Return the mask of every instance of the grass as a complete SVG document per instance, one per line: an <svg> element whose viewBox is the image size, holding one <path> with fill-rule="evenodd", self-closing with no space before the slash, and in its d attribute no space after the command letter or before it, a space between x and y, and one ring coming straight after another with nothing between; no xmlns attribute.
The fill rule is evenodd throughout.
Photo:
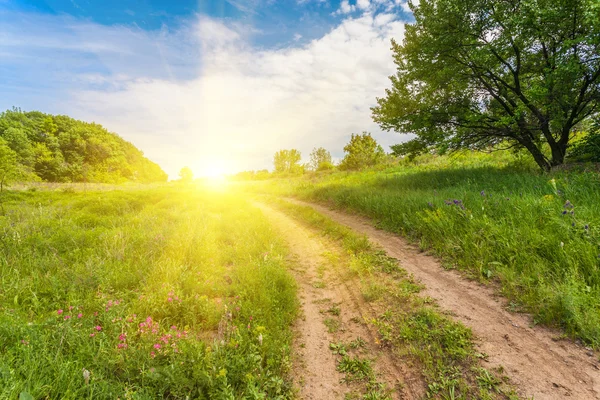
<svg viewBox="0 0 600 400"><path fill-rule="evenodd" d="M59 191L24 191L3 193L4 212L0 221L0 398L126 399L185 398L290 398L294 395L288 379L291 336L289 327L297 315L296 284L287 272L284 260L286 249L261 213L233 194L219 193L200 188L171 187L148 190L93 192Z"/></svg>
<svg viewBox="0 0 600 400"><path fill-rule="evenodd" d="M562 171L545 174L516 164L522 162L506 153L492 155L462 154L452 157L438 157L428 156L381 171L374 170L351 173L335 173L251 184L254 190L293 196L322 203L370 217L381 228L405 236L440 257L446 267L461 269L477 280L498 282L503 293L515 307L533 313L536 322L562 328L569 336L579 338L596 348L600 348L600 175L596 172Z"/></svg>
<svg viewBox="0 0 600 400"><path fill-rule="evenodd" d="M490 399L515 397L511 389L502 384L496 374L488 371L489 380L480 379L482 372L479 355L475 350L471 331L461 324L453 321L439 312L431 300L418 296L421 287L412 280L396 261L388 257L381 251L373 247L366 237L358 234L326 217L311 208L271 198L272 204L339 245L346 254L337 260L338 267L345 268L346 272L360 278L363 299L376 302L377 308L383 310L379 315L367 322L375 326L379 333L379 346L390 348L403 364L415 366L415 371L421 374L427 386L427 395L431 398L479 398ZM329 348L344 361L341 372L352 372L346 379L375 375L368 373L365 364L367 360L350 356L349 351L362 349L366 344L364 340L358 338L348 344L332 343ZM370 286L378 287L377 300L371 297ZM335 319L327 318L324 322L329 329ZM381 389L373 387L374 393Z"/></svg>

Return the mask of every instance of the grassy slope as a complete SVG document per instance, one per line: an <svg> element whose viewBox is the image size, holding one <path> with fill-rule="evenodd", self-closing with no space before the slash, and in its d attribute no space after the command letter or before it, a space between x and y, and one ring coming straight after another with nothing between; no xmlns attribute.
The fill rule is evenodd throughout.
<svg viewBox="0 0 600 400"><path fill-rule="evenodd" d="M442 257L447 267L465 270L478 279L499 280L503 291L515 308L524 308L534 313L537 322L560 326L570 335L580 338L596 347L600 347L600 176L596 173L570 172L543 174L524 168L507 167L507 155L486 156L470 154L452 158L442 157L396 167L383 171L368 171L356 173L341 173L259 183L253 183L254 189L295 196L313 201L326 202L338 208L350 210L368 216L384 229L407 236Z"/></svg>
<svg viewBox="0 0 600 400"><path fill-rule="evenodd" d="M17 398L22 391L36 398L60 398L67 399L96 398L238 398L243 395L249 398L286 398L292 395L286 376L291 335L288 329L296 314L295 282L287 273L283 262L284 248L260 213L235 196L201 191L170 188L147 191L91 193L26 192L5 194L4 214L0 219L0 398ZM84 368L91 372L90 385L85 384L82 372Z"/></svg>

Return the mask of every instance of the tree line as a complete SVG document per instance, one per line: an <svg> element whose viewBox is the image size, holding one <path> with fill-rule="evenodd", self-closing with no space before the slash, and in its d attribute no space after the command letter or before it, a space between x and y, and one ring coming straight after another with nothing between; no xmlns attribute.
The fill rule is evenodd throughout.
<svg viewBox="0 0 600 400"><path fill-rule="evenodd" d="M157 164L147 159L139 149L116 134L108 131L99 124L79 121L67 116L46 114L36 111L24 112L16 108L0 113L0 186L11 180L38 180L50 182L88 182L119 183L127 181L147 182L162 182L167 180L168 176Z"/></svg>

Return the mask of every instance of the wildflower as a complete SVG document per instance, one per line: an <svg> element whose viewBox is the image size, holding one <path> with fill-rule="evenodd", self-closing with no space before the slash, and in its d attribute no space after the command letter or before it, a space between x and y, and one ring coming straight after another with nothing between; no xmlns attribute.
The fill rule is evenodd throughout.
<svg viewBox="0 0 600 400"><path fill-rule="evenodd" d="M90 371L86 370L88 369L83 368L82 370L82 374L86 385L89 385L90 375Z"/></svg>
<svg viewBox="0 0 600 400"><path fill-rule="evenodd" d="M98 331L101 331L102 329L102 327L98 325L99 326L97 326L94 328Z"/></svg>
<svg viewBox="0 0 600 400"><path fill-rule="evenodd" d="M177 327L174 325L170 327L170 329L175 331L176 329L177 331Z"/></svg>
<svg viewBox="0 0 600 400"><path fill-rule="evenodd" d="M564 242L561 241L560 244L561 248L564 248Z"/></svg>
<svg viewBox="0 0 600 400"><path fill-rule="evenodd" d="M21 339L21 344L25 345L25 346L29 345L29 342L23 339L22 341Z"/></svg>
<svg viewBox="0 0 600 400"><path fill-rule="evenodd" d="M158 344L154 344L153 347L156 349L160 349L161 347L161 345L157 343Z"/></svg>
<svg viewBox="0 0 600 400"><path fill-rule="evenodd" d="M72 306L67 307L69 308L69 312L70 311L75 307Z"/></svg>
<svg viewBox="0 0 600 400"><path fill-rule="evenodd" d="M168 299L168 302L172 302L173 300L170 296Z"/></svg>
<svg viewBox="0 0 600 400"><path fill-rule="evenodd" d="M82 312L81 314L80 312L77 316L78 319L81 319L83 316Z"/></svg>
<svg viewBox="0 0 600 400"><path fill-rule="evenodd" d="M589 226L587 223L584 227L584 228L586 231L589 230Z"/></svg>
<svg viewBox="0 0 600 400"><path fill-rule="evenodd" d="M64 320L72 319L71 318L71 316L70 315L66 315L65 317L64 315Z"/></svg>
<svg viewBox="0 0 600 400"><path fill-rule="evenodd" d="M127 348L127 344L125 343L119 343L117 346L118 350L119 349Z"/></svg>
<svg viewBox="0 0 600 400"><path fill-rule="evenodd" d="M59 315L63 314L63 310L62 309L58 309L60 310L57 310L57 314Z"/></svg>
<svg viewBox="0 0 600 400"><path fill-rule="evenodd" d="M480 193L480 194L483 198L485 196L485 192L482 190Z"/></svg>
<svg viewBox="0 0 600 400"><path fill-rule="evenodd" d="M90 337L94 337L95 335L95 333L92 333L88 336Z"/></svg>
<svg viewBox="0 0 600 400"><path fill-rule="evenodd" d="M565 211L564 209L562 212L562 215L566 215L567 213L566 209Z"/></svg>
<svg viewBox="0 0 600 400"><path fill-rule="evenodd" d="M575 227L575 222L572 222L572 227Z"/></svg>
<svg viewBox="0 0 600 400"><path fill-rule="evenodd" d="M155 358L156 355L154 351L151 351L150 354L151 358Z"/></svg>
<svg viewBox="0 0 600 400"><path fill-rule="evenodd" d="M121 341L125 341L126 339L126 334L120 334L119 336L119 340Z"/></svg>
<svg viewBox="0 0 600 400"><path fill-rule="evenodd" d="M428 206L432 208L435 206L430 202L428 202Z"/></svg>

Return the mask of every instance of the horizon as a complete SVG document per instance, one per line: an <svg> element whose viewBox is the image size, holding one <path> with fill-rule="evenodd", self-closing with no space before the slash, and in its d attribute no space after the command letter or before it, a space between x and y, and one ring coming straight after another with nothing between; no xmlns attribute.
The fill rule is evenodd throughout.
<svg viewBox="0 0 600 400"><path fill-rule="evenodd" d="M212 175L217 168L225 175L248 170L272 169L272 155L280 149L295 148L301 151L304 162L314 146L329 149L335 161L342 158L342 148L352 134L367 131L385 148L411 138L392 132L384 132L372 121L370 108L384 92L395 69L390 48L391 38L402 40L404 24L412 19L406 1L393 0L323 1L300 0L277 3L256 1L148 2L141 4L131 1L102 3L55 0L47 1L28 0L11 3L0 2L0 51L3 55L0 67L7 79L0 83L4 95L0 103L2 109L18 108L65 115L88 122L94 121L131 142L175 179L181 167L189 166L196 176Z"/></svg>

